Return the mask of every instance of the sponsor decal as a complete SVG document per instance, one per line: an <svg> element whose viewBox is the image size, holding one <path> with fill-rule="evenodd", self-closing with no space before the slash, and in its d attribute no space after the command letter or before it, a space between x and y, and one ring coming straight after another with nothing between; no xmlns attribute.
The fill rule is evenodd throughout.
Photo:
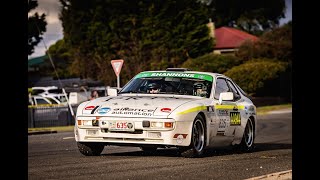
<svg viewBox="0 0 320 180"><path fill-rule="evenodd" d="M254 111L255 110L254 106L249 106L249 110L248 108L249 111Z"/></svg>
<svg viewBox="0 0 320 180"><path fill-rule="evenodd" d="M99 108L97 112L100 114L104 114L108 113L111 109L112 108L106 107L101 107L103 108Z"/></svg>
<svg viewBox="0 0 320 180"><path fill-rule="evenodd" d="M219 128L220 130L220 128L225 129L226 127L226 119L220 119Z"/></svg>
<svg viewBox="0 0 320 180"><path fill-rule="evenodd" d="M210 112L214 112L214 110L213 106L207 106L207 111Z"/></svg>
<svg viewBox="0 0 320 180"><path fill-rule="evenodd" d="M202 79L213 82L213 77L211 75L203 74L184 73L178 72L144 72L140 73L133 78L153 77L184 77L189 78Z"/></svg>
<svg viewBox="0 0 320 180"><path fill-rule="evenodd" d="M94 106L89 106L85 107L85 110L92 110L96 107Z"/></svg>
<svg viewBox="0 0 320 180"><path fill-rule="evenodd" d="M156 110L154 109L149 109L133 108L126 107L124 108L117 108L112 110L114 111L110 114L116 114L133 115L150 116L152 116L154 111Z"/></svg>
<svg viewBox="0 0 320 180"><path fill-rule="evenodd" d="M221 116L228 116L228 110L218 110L218 115Z"/></svg>
<svg viewBox="0 0 320 180"><path fill-rule="evenodd" d="M127 126L130 130L131 129L133 128L133 124L132 123L128 123Z"/></svg>
<svg viewBox="0 0 320 180"><path fill-rule="evenodd" d="M165 112L169 113L171 110L171 108L163 108L162 107L161 112Z"/></svg>
<svg viewBox="0 0 320 180"><path fill-rule="evenodd" d="M240 112L230 112L230 125L241 125L241 117Z"/></svg>
<svg viewBox="0 0 320 180"><path fill-rule="evenodd" d="M194 78L195 74L179 73L152 73L151 76L159 77L157 76L164 77L162 76L167 77L183 77Z"/></svg>

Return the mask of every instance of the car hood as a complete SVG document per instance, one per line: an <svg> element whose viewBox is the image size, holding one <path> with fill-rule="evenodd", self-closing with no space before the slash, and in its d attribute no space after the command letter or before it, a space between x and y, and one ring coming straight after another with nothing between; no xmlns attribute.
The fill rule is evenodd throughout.
<svg viewBox="0 0 320 180"><path fill-rule="evenodd" d="M96 116L107 116L130 117L158 117L162 118L167 117L178 107L188 102L197 100L197 98L173 97L159 97L149 96L145 97L141 96L116 96L112 97L110 96L108 97L98 98L87 103L82 110L82 114L86 114Z"/></svg>

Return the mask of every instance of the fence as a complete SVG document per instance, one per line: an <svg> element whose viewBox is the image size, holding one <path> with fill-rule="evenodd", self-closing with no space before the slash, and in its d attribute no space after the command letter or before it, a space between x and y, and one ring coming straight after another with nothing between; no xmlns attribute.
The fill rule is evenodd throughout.
<svg viewBox="0 0 320 180"><path fill-rule="evenodd" d="M50 107L29 107L28 110L28 128L48 127L61 126L65 126L74 125L75 121L68 106L54 106ZM72 108L74 113L76 113L77 105L73 105Z"/></svg>

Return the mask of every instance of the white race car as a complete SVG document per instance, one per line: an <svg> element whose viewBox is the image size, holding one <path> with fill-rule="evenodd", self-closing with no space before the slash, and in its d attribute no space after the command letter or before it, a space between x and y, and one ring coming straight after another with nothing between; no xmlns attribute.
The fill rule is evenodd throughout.
<svg viewBox="0 0 320 180"><path fill-rule="evenodd" d="M234 146L238 149L247 151L252 150L257 130L257 126L256 107L241 88L229 78L221 74L205 72L190 71L183 68L169 68L165 71L147 71L139 73L132 79L114 96L101 97L93 100L84 102L79 105L77 110L75 127L74 132L79 151L84 155L91 156L100 155L106 145L114 145L138 146L144 151L151 152L159 148L176 147L182 156L187 157L201 157L206 149L212 147Z"/></svg>

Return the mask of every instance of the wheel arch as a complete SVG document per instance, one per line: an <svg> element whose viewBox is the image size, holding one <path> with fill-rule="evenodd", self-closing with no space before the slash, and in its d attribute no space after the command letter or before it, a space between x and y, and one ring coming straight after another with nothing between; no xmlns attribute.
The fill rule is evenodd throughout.
<svg viewBox="0 0 320 180"><path fill-rule="evenodd" d="M205 130L204 129L205 136L205 140L204 138L205 143L205 147L209 145L209 142L208 144L209 140L208 141L209 136L208 138L209 132L208 133L209 129L208 127L207 129L208 124L207 119L204 112L200 111L197 115L199 115L203 118L203 122Z"/></svg>
<svg viewBox="0 0 320 180"><path fill-rule="evenodd" d="M253 133L254 131L254 139L256 137L257 133L257 120L254 116L250 116L249 119L252 121L254 130Z"/></svg>

